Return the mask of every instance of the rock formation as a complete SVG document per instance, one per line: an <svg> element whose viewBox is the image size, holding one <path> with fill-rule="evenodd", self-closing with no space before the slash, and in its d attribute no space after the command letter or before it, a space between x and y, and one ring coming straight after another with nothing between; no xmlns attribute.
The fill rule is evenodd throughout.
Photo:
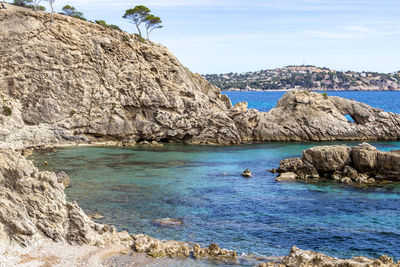
<svg viewBox="0 0 400 267"><path fill-rule="evenodd" d="M61 15L54 15L54 22L50 23L50 14L43 12L35 12L8 5L8 10L0 10L0 86L0 142L16 148L56 144L101 141L113 141L125 144L139 143L143 141L227 144L248 142L281 141L367 140L371 139L396 140L400 137L400 116L382 111L354 101L336 97L327 97L320 94L304 91L289 91L270 112L264 113L246 107L246 103L242 103L233 108L229 99L202 77L189 71L163 46L148 41L142 42L134 36L70 17ZM352 116L355 123L348 122L344 115Z"/></svg>
<svg viewBox="0 0 400 267"><path fill-rule="evenodd" d="M306 181L315 181L322 178L350 184L371 184L391 181L392 182L400 182L400 154L398 151L386 152L379 151L374 147L366 143L354 147L340 146L320 146L304 150L302 158L293 158L282 160L278 169L273 171L281 174L277 177L277 181L293 181L297 180Z"/></svg>
<svg viewBox="0 0 400 267"><path fill-rule="evenodd" d="M346 266L350 267L370 267L375 266L396 267L400 266L400 262L394 263L393 259L389 257L384 255L377 259L372 259L364 257L355 257L351 259L344 260L327 256L323 254L305 250L298 249L297 247L292 247L290 254L284 258L282 262L283 266L290 267L342 267Z"/></svg>
<svg viewBox="0 0 400 267"><path fill-rule="evenodd" d="M236 251L231 251L222 249L216 244L210 244L208 248L202 248L198 243L192 246L184 242L174 241L162 241L143 234L139 234L137 235L133 235L134 240L134 247L136 251L146 253L150 256L155 257L188 257L191 255L197 259L222 260L233 262L238 258Z"/></svg>
<svg viewBox="0 0 400 267"><path fill-rule="evenodd" d="M67 242L71 244L104 246L110 243L131 246L134 240L125 232L118 233L113 226L98 224L91 221L75 202L66 202L63 181L59 181L57 175L52 172L39 172L37 168L20 154L10 149L1 148L0 153L0 242L15 243L25 246L31 245L45 239L50 239L57 242Z"/></svg>

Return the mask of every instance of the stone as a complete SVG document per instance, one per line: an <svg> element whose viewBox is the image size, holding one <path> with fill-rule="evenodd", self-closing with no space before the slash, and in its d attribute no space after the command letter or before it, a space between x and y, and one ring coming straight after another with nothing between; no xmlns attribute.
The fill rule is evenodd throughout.
<svg viewBox="0 0 400 267"><path fill-rule="evenodd" d="M234 107L237 111L242 112L246 111L248 106L248 104L245 100L244 102L240 102L235 104Z"/></svg>
<svg viewBox="0 0 400 267"><path fill-rule="evenodd" d="M101 219L105 217L101 214L99 213L94 213L92 214L88 214L89 218L94 219Z"/></svg>
<svg viewBox="0 0 400 267"><path fill-rule="evenodd" d="M279 168L275 170L281 174L275 179L278 181L296 180L307 181L312 178L324 177L339 182L349 184L372 184L387 181L396 182L400 182L400 154L396 152L385 152L379 151L374 147L366 143L354 147L340 146L319 146L304 150L302 158L292 158L281 160Z"/></svg>
<svg viewBox="0 0 400 267"><path fill-rule="evenodd" d="M63 184L65 188L69 187L70 185L70 178L68 174L66 172L62 171L57 173L57 180L58 182Z"/></svg>
<svg viewBox="0 0 400 267"><path fill-rule="evenodd" d="M183 224L183 221L179 219L169 218L161 218L163 219L158 219L154 220L154 224L155 223L160 226L178 226Z"/></svg>
<svg viewBox="0 0 400 267"><path fill-rule="evenodd" d="M393 259L385 255L382 256L378 259L372 259L365 257L355 257L351 259L341 259L328 256L321 253L306 250L302 250L294 246L291 250L289 255L283 258L282 263L287 267L296 267L300 266L309 267L318 267L322 266L337 267L342 267L346 266L351 267L365 267L376 266L399 267L400 265L400 261L396 263L393 262Z"/></svg>
<svg viewBox="0 0 400 267"><path fill-rule="evenodd" d="M292 172L287 172L285 173L281 173L275 180L279 182L286 181L296 181L298 177L298 175L296 173Z"/></svg>
<svg viewBox="0 0 400 267"><path fill-rule="evenodd" d="M192 254L196 259L223 260L234 261L238 258L236 251L231 251L222 249L216 244L210 244L208 248L203 248L196 244L192 247L192 246L184 242L174 241L165 241L159 240L143 234L136 235L131 235L134 240L133 248L138 252L145 253L150 256L155 258L162 257L188 257Z"/></svg>
<svg viewBox="0 0 400 267"><path fill-rule="evenodd" d="M252 177L252 174L250 170L248 169L247 169L242 172L242 176L248 178Z"/></svg>
<svg viewBox="0 0 400 267"><path fill-rule="evenodd" d="M133 239L125 236L122 240L113 226L94 223L75 202L67 202L64 192L64 180L59 181L60 177L53 172L39 171L32 162L27 160L19 153L7 148L0 148L0 242L28 246L44 240L51 240L59 242L67 242L73 245L93 245L103 247L109 244L121 244L125 246L133 245Z"/></svg>

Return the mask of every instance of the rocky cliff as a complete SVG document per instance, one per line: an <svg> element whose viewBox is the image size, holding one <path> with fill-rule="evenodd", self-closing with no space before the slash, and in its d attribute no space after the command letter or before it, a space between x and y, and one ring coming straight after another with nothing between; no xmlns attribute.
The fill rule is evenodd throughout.
<svg viewBox="0 0 400 267"><path fill-rule="evenodd" d="M141 43L135 36L62 15L55 15L54 22L50 22L48 13L10 7L6 10L0 10L0 112L0 139L2 143L16 148L69 142L114 141L127 144L142 141L170 141L174 142L230 144L243 142L278 141L397 139L400 135L400 117L353 101L335 97L324 97L320 94L303 91L293 91L286 94L274 109L266 114L244 108L233 108L228 98L220 93L219 89L211 85L202 77L189 71L163 46L146 41ZM351 115L356 123L348 123L345 114Z"/></svg>
<svg viewBox="0 0 400 267"><path fill-rule="evenodd" d="M303 158L292 158L281 161L279 168L273 171L280 173L278 181L292 180L293 181L299 180L304 181L316 181L322 178L349 184L369 184L393 182L400 182L400 153L397 151L385 152L379 151L374 147L366 143L362 144L354 147L340 146L321 146L308 149L303 152Z"/></svg>

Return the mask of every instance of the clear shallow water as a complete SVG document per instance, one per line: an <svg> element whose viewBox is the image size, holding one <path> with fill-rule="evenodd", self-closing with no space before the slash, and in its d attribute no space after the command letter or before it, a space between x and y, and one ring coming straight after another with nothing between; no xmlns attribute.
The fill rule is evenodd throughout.
<svg viewBox="0 0 400 267"><path fill-rule="evenodd" d="M390 112L400 113L400 91L387 91L383 92L375 91L370 92L360 91L351 91L337 92L331 91L333 92L327 92L328 96L337 96L355 100L361 102L365 103L374 107L377 107ZM243 101L247 101L249 105L249 108L253 108L257 109L261 111L268 111L274 107L279 99L287 92L251 92L253 91L245 92L223 91L222 93L229 96L233 104Z"/></svg>
<svg viewBox="0 0 400 267"><path fill-rule="evenodd" d="M86 212L99 212L106 217L98 222L114 224L120 230L127 230L133 233L145 233L158 238L190 241L205 244L216 242L225 248L237 250L241 253L254 253L270 256L287 255L292 245L323 252L333 256L346 258L358 255L376 257L382 254L387 254L395 258L400 259L400 184L381 187L357 188L336 184L278 183L274 181L275 175L266 171L278 166L281 159L301 155L302 150L323 143L266 143L262 144L235 146L194 146L169 144L159 148L136 148L132 149L87 147L62 149L52 153L37 154L33 156L36 162L49 161L46 169L63 170L70 174L72 187L65 190L69 200L76 200ZM400 113L400 92L328 92L328 94L351 98L390 111ZM249 107L265 111L273 108L284 92L225 92L234 102L249 101ZM158 227L153 220L166 217L181 218L185 224L177 227ZM400 142L380 142L372 143L382 150L400 149ZM252 169L254 177L250 179L243 178L240 174L246 168ZM178 263L186 266L191 263Z"/></svg>
<svg viewBox="0 0 400 267"><path fill-rule="evenodd" d="M133 149L84 147L80 148L62 149L50 154L39 154L34 156L36 163L47 159L49 168L66 171L70 174L72 187L66 190L69 199L77 201L84 210L91 212L99 212L106 217L99 222L114 224L118 229L136 233L145 233L158 238L190 241L206 244L216 242L225 248L237 250L242 253L256 253L264 255L286 255L292 245L323 252L333 256L350 257L355 255L376 256L386 254L396 257L400 256L400 185L389 185L384 187L354 188L343 185L287 183L274 182L275 175L266 171L278 166L280 159L292 156L299 156L302 150L315 145L311 143L268 143L264 144L221 147L177 145L168 144L161 148ZM160 227L154 224L153 220L164 217L181 218L184 222L182 227ZM373 143L383 150L400 149L400 142ZM250 168L255 176L249 180L239 175L246 168Z"/></svg>

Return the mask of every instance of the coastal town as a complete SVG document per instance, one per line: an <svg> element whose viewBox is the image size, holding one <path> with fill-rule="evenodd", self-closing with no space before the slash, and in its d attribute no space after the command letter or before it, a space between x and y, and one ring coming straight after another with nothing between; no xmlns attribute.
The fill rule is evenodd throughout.
<svg viewBox="0 0 400 267"><path fill-rule="evenodd" d="M303 65L299 66L288 66L281 68L269 69L253 72L218 74L207 74L203 76L210 82L223 90L232 91L251 91L274 90L282 90L301 89L322 91L389 91L400 90L400 71L392 73L362 72L348 71L337 71L327 68L308 65Z"/></svg>

